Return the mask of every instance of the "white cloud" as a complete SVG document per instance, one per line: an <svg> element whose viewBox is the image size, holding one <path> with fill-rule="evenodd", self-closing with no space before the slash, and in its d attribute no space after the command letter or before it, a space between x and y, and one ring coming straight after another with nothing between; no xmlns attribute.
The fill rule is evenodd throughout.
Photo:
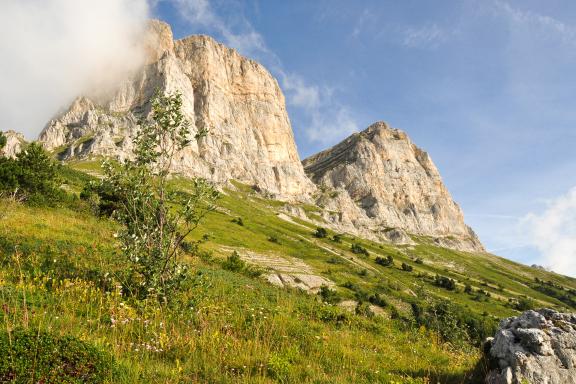
<svg viewBox="0 0 576 384"><path fill-rule="evenodd" d="M542 256L540 264L546 266L559 273L574 276L576 276L576 186L566 194L548 202L546 209L540 213L532 213L526 216L522 222L522 227L525 231L526 237L530 244L538 249Z"/></svg>
<svg viewBox="0 0 576 384"><path fill-rule="evenodd" d="M0 8L0 130L14 129L22 132L30 139L34 139L55 112L67 104L75 97L93 88L103 89L116 82L117 78L138 66L144 57L137 43L141 38L148 15L148 4L146 0L1 0Z"/></svg>
<svg viewBox="0 0 576 384"><path fill-rule="evenodd" d="M181 16L193 25L197 25L213 29L224 41L225 44L236 49L245 55L252 56L257 56L263 53L267 54L269 52L261 35L254 30L250 23L243 19L238 31L233 31L225 20L215 13L208 0L167 0L172 2L177 8Z"/></svg>
<svg viewBox="0 0 576 384"><path fill-rule="evenodd" d="M300 109L306 115L307 124L304 128L306 137L312 141L324 144L331 144L335 141L343 138L347 135L358 130L353 114L344 106L335 100L333 89L308 82L300 75L286 72L278 56L268 48L262 35L258 33L248 21L240 17L240 23L236 14L236 23L228 23L226 19L216 13L208 0L161 0L164 1L171 1L177 8L181 16L191 24L207 28L221 38L225 44L237 49L241 53L247 56L256 58L264 62L278 78L282 88L286 95L288 104Z"/></svg>
<svg viewBox="0 0 576 384"><path fill-rule="evenodd" d="M448 40L455 32L445 30L434 23L420 27L409 27L404 29L403 34L403 39L402 44L407 47L412 48L424 48L435 49Z"/></svg>
<svg viewBox="0 0 576 384"><path fill-rule="evenodd" d="M539 14L531 11L518 9L510 5L508 2L500 0L494 0L494 12L498 15L502 15L508 18L511 23L516 26L527 26L532 28L532 31L543 33L550 34L560 39L562 42L572 44L576 43L576 28L550 16Z"/></svg>

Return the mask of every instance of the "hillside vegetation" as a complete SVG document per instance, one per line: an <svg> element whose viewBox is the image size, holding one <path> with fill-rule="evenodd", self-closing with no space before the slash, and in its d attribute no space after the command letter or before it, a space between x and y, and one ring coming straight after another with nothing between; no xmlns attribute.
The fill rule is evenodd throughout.
<svg viewBox="0 0 576 384"><path fill-rule="evenodd" d="M301 206L311 219L295 218L285 213L285 203L264 198L247 186L236 183L224 189L216 211L210 213L188 243L202 239L201 247L187 246L186 259L194 274L165 306L154 300L138 300L122 293L123 272L127 267L114 236L119 226L111 219L93 215L90 204L77 198L84 187L100 170L94 163L84 162L62 167L58 171L67 196L52 204L37 206L1 199L0 238L0 321L3 333L9 336L27 330L33 334L49 334L56 338L72 337L103 354L102 361L112 361L95 382L133 383L140 382L201 382L372 383L376 382L455 383L472 382L474 374L482 371L479 342L494 331L497 320L533 306L574 309L574 279L523 266L489 254L470 254L436 247L427 238L415 238L417 246L381 244L325 230L313 206ZM286 260L295 266L296 286L299 272L323 278L330 283L316 293L288 287L276 287L265 280L268 275L282 274L257 260ZM188 179L173 179L170 188L188 194L194 186ZM7 370L0 373L0 381L16 377ZM88 382L73 370L71 382ZM12 348L9 356L19 356Z"/></svg>

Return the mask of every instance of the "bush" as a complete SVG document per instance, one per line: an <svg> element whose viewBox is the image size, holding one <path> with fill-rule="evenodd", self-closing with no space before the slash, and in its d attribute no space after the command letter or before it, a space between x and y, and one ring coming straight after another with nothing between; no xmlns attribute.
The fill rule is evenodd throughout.
<svg viewBox="0 0 576 384"><path fill-rule="evenodd" d="M326 238L328 234L326 229L321 227L318 227L314 233L314 237L319 238Z"/></svg>
<svg viewBox="0 0 576 384"><path fill-rule="evenodd" d="M443 340L455 344L471 344L479 346L488 336L493 336L496 331L497 325L496 321L486 316L478 315L463 307L445 300L440 301L425 305L417 303L412 303L412 310L417 326L423 326L438 333Z"/></svg>
<svg viewBox="0 0 576 384"><path fill-rule="evenodd" d="M334 234L331 239L332 241L337 243L341 243L341 241L342 235L340 234Z"/></svg>
<svg viewBox="0 0 576 384"><path fill-rule="evenodd" d="M376 257L375 262L380 265L385 266L393 266L394 264L394 260L392 256L390 255L389 254L386 258L378 257Z"/></svg>
<svg viewBox="0 0 576 384"><path fill-rule="evenodd" d="M116 370L116 366L112 357L94 347L71 336L58 337L49 333L21 329L13 331L10 335L6 332L0 333L0 383L99 383L110 382Z"/></svg>
<svg viewBox="0 0 576 384"><path fill-rule="evenodd" d="M521 297L514 301L513 300L512 307L515 309L519 311L526 311L532 309L534 309L536 305L534 301L531 299L527 297Z"/></svg>
<svg viewBox="0 0 576 384"><path fill-rule="evenodd" d="M279 239L275 236L274 235L269 237L268 236L268 241L272 242L273 243L280 244L280 243Z"/></svg>
<svg viewBox="0 0 576 384"><path fill-rule="evenodd" d="M351 246L351 250L354 254L358 254L366 256L369 256L369 252L364 247L357 243L353 243Z"/></svg>
<svg viewBox="0 0 576 384"><path fill-rule="evenodd" d="M240 217L236 218L235 218L231 220L234 223L238 224L240 226L244 226L243 219Z"/></svg>
<svg viewBox="0 0 576 384"><path fill-rule="evenodd" d="M377 293L373 294L374 295L369 296L368 301L372 304L382 307L387 307L388 305L387 301L381 296Z"/></svg>
<svg viewBox="0 0 576 384"><path fill-rule="evenodd" d="M235 250L231 255L227 257L226 261L222 264L222 267L227 270L235 272L239 272L243 270L246 266L246 264L240 257L239 255Z"/></svg>
<svg viewBox="0 0 576 384"><path fill-rule="evenodd" d="M375 316L374 312L370 309L370 304L359 301L355 308L355 313L358 315L368 317L370 318Z"/></svg>
<svg viewBox="0 0 576 384"><path fill-rule="evenodd" d="M434 284L445 289L450 290L452 291L456 289L456 282L452 279L440 275L436 275L435 277Z"/></svg>
<svg viewBox="0 0 576 384"><path fill-rule="evenodd" d="M234 250L233 253L229 256L227 258L222 264L222 268L234 272L238 272L250 277L256 277L260 276L263 272L260 268L254 267L249 265L241 259L239 254Z"/></svg>
<svg viewBox="0 0 576 384"><path fill-rule="evenodd" d="M57 173L57 165L53 160L40 145L36 143L32 143L24 150L17 155L16 159L0 158L0 193L9 194L33 204L43 204L52 203L62 199L64 195L63 191L59 189Z"/></svg>
<svg viewBox="0 0 576 384"><path fill-rule="evenodd" d="M403 271L411 272L413 271L413 267L411 265L404 263L402 263L401 267Z"/></svg>
<svg viewBox="0 0 576 384"><path fill-rule="evenodd" d="M328 286L322 285L319 290L318 294L321 298L323 302L331 304L335 304L339 302L340 302L340 298L338 294L335 290L330 289Z"/></svg>

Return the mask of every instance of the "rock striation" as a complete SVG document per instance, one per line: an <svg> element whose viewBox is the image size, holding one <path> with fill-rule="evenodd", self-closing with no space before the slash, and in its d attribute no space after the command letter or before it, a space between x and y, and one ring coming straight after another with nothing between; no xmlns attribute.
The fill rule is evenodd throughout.
<svg viewBox="0 0 576 384"><path fill-rule="evenodd" d="M475 234L465 223L461 209L452 199L429 155L412 143L404 131L390 128L385 122L377 122L361 132L354 134L335 146L310 157L302 161L306 172L323 192L317 202L326 208L325 218L345 230L354 227L364 235L374 234L400 242L410 241L401 232L434 237L438 245L470 251L484 251L483 247Z"/></svg>
<svg viewBox="0 0 576 384"><path fill-rule="evenodd" d="M537 311L528 311L519 316L503 320L495 337L488 340L487 350L492 363L496 367L487 375L486 384L512 384L531 383L554 384L576 384L576 314L560 313L550 309L542 309Z"/></svg>
<svg viewBox="0 0 576 384"><path fill-rule="evenodd" d="M139 119L147 117L150 111L150 99L157 90L168 93L178 91L183 95L183 110L191 125L193 135L200 129L208 129L208 136L196 141L179 153L173 167L174 172L187 176L198 176L220 183L233 179L254 185L278 198L288 198L311 193L315 188L302 169L286 109L284 97L277 82L263 66L242 56L207 36L191 36L174 42L170 27L161 21L151 21L146 41L146 62L141 70L128 76L115 91L106 96L84 96L76 99L66 111L49 122L38 138L47 149L57 152L61 160L99 156L111 156L122 159L132 155L132 139L137 132Z"/></svg>

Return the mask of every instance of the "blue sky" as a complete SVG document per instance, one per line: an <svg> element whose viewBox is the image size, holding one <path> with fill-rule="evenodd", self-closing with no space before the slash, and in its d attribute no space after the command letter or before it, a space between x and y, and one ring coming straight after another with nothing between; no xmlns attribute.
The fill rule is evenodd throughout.
<svg viewBox="0 0 576 384"><path fill-rule="evenodd" d="M208 34L261 62L277 77L285 93L298 147L302 158L333 145L350 134L380 119L406 131L415 143L430 153L454 198L463 208L467 221L478 233L489 250L512 259L549 266L560 272L576 275L576 191L576 158L573 147L576 142L576 2L569 0L523 1L503 0L384 1L304 0L281 1L277 0L256 1L159 0L154 9L156 16L170 23L177 38L196 33Z"/></svg>

